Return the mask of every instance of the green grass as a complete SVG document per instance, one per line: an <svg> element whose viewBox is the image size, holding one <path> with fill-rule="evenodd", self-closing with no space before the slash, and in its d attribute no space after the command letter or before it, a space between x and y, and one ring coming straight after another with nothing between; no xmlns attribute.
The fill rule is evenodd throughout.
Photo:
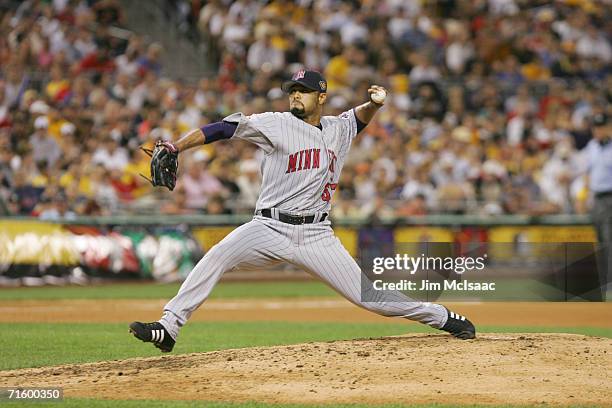
<svg viewBox="0 0 612 408"><path fill-rule="evenodd" d="M141 343L128 334L127 323L0 323L0 350L11 350L0 357L0 370L123 359L134 357L161 356L160 352L148 344ZM268 346L309 342L398 335L411 332L432 333L438 332L423 325L390 322L386 323L266 322L192 322L183 329L175 350L175 354L260 346ZM179 284L120 283L85 287L53 287L0 289L0 300L107 299L168 299L174 296L179 288ZM213 291L212 298L223 299L241 299L337 297L335 292L322 283L314 281L294 282L222 282ZM241 403L228 403L193 401L150 401L75 399L69 398L59 403L45 403L45 407L105 407L134 408L144 406L151 408L169 407L173 408L196 407L223 408L314 408L322 405L270 404L253 402ZM572 333L612 338L612 329L604 328L479 326L480 332L555 332ZM410 405L391 404L387 405L333 405L329 407L358 408L395 408L404 407L423 408L427 407L444 408L455 406L442 404ZM10 403L6 406L33 406L29 403Z"/></svg>
<svg viewBox="0 0 612 408"><path fill-rule="evenodd" d="M170 299L176 294L180 286L178 283L164 284L145 282L117 283L86 286L72 286L56 287L52 286L38 287L0 288L0 300L45 300L68 299ZM321 281L309 280L307 281L222 282L215 287L211 295L211 299L233 299L292 298L321 297L339 297L337 293ZM530 281L507 281L499 285L497 291L489 295L484 294L482 299L494 301L541 301L548 299L564 300L563 295L542 284L538 286ZM424 301L462 301L462 297L469 302L474 295L457 293L444 293L436 300L429 299L425 296L416 292L406 293ZM547 297L542 294L548 293Z"/></svg>
<svg viewBox="0 0 612 408"><path fill-rule="evenodd" d="M1 323L0 350L12 350L0 358L0 370L63 364L123 359L133 357L160 356L159 352L150 345L139 342L127 333L127 324L98 323L94 324L38 323ZM413 332L438 332L423 325L395 323L372 323L362 324L334 323L254 322L192 322L183 329L180 340L175 348L176 354L257 346L267 346L308 342L395 335ZM197 407L220 408L314 408L322 405L286 404L270 404L253 402L237 403L193 401L155 401L78 399L68 398L61 402L43 404L47 407L69 408L74 407L103 407L134 408L144 406L148 408L176 408ZM480 328L483 332L560 332L612 337L612 329L596 328L561 328L484 326ZM402 407L423 408L449 408L457 405L432 404L344 405L329 404L328 407L351 408L398 408ZM32 403L11 403L6 406L32 406ZM518 406L502 405L497 408ZM463 407L480 407L475 405Z"/></svg>
<svg viewBox="0 0 612 408"><path fill-rule="evenodd" d="M66 299L170 299L176 294L179 288L180 284L119 283L83 287L75 286L58 287L6 288L0 288L0 300ZM222 282L213 289L211 299L252 298L274 298L325 297L334 297L339 295L323 283L316 281L292 281L290 282Z"/></svg>
<svg viewBox="0 0 612 408"><path fill-rule="evenodd" d="M1 323L0 350L12 350L0 359L0 370L53 365L123 359L133 357L160 356L159 351L150 345L142 343L128 334L127 324L108 323ZM292 344L307 342L398 335L411 332L418 333L433 333L438 331L426 326L402 323L365 323L353 324L349 323L287 322L194 322L185 326L174 350L175 353L203 352L223 349ZM485 326L480 328L482 332L559 332L612 337L612 329L594 328L552 328L530 327Z"/></svg>
<svg viewBox="0 0 612 408"><path fill-rule="evenodd" d="M145 344L135 339L128 333L127 324L109 323L1 323L0 350L11 350L11 353L3 354L0 364L1 370L29 367L121 359L144 356L159 356L160 352L149 344ZM341 323L249 322L194 322L185 326L174 350L177 353L201 352L224 349L300 343L305 342L397 335L409 331L432 331L429 327L403 324L366 323L358 324Z"/></svg>

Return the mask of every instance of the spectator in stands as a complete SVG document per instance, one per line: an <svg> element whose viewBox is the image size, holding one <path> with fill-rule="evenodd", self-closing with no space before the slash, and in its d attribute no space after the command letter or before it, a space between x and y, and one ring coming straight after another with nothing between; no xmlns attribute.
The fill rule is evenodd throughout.
<svg viewBox="0 0 612 408"><path fill-rule="evenodd" d="M382 0L360 8L349 2L312 2L312 7L302 7L294 2L247 0L231 2L172 2L167 14L184 34L199 30L211 65L219 69L200 78L163 78L163 54L159 45L146 43L139 33L121 39L111 27L125 24L120 2L109 0L94 2L16 2L0 13L0 129L7 129L10 163L2 168L6 196L27 198L9 202L14 211L30 211L34 206L18 204L37 196L27 187L52 178L63 180L63 189L76 188L91 201L77 211L129 211L130 206L151 205L161 194L133 180L139 172L146 171L146 162L131 163L140 144L151 145L154 140L175 138L187 127L220 119L232 111L255 112L286 109L286 98L278 89L286 74L302 64L326 72L330 94L329 113L339 112L364 97L369 81L379 81L393 91L384 110L353 143L353 151L337 193L345 214L358 213L363 202L384 195L387 205L402 214L420 213L446 211L481 214L516 213L565 213L589 211L590 202L583 177L559 170L559 162L566 159L571 168L593 136L588 124L598 104L611 103L610 42L605 30L611 11L600 2L552 2L530 9L515 1L462 2L460 13L439 3ZM240 163L259 159L244 142L226 150L222 143L207 148L209 181L217 187L195 194L185 190L185 198L199 196L198 212L203 210L211 197L218 194L225 210L240 201ZM81 146L81 159L103 164L113 170L90 165L75 170L70 164L78 155L73 146ZM45 133L49 150L29 144L33 128L37 135ZM96 186L112 176L113 184L96 199ZM42 158L51 167L39 170L35 161ZM564 145L569 140L561 159L555 146ZM67 181L76 177L86 181L75 186ZM27 175L14 186L17 173ZM248 192L252 203L254 188Z"/></svg>
<svg viewBox="0 0 612 408"><path fill-rule="evenodd" d="M137 59L138 70L138 74L141 76L148 72L152 72L159 76L161 69L160 56L164 48L158 43L153 43L148 46L147 51L145 55ZM128 64L130 63L126 61Z"/></svg>
<svg viewBox="0 0 612 408"><path fill-rule="evenodd" d="M585 148L587 157L589 172L589 186L594 197L594 204L592 214L598 240L602 247L598 264L601 283L604 287L604 301L606 296L612 296L612 288L610 284L612 280L612 132L607 113L600 110L592 117L593 138Z"/></svg>
<svg viewBox="0 0 612 408"><path fill-rule="evenodd" d="M38 116L34 122L35 132L30 137L30 144L35 162L45 162L49 167L53 167L60 158L62 154L61 150L55 139L51 137L48 131L49 122L47 116Z"/></svg>
<svg viewBox="0 0 612 408"><path fill-rule="evenodd" d="M442 77L438 68L431 64L430 58L427 54L423 53L417 53L414 58L415 60L414 65L410 73L410 80L413 85L416 86L423 82L431 82L435 83Z"/></svg>
<svg viewBox="0 0 612 408"><path fill-rule="evenodd" d="M112 58L110 49L102 47L86 55L79 63L75 70L76 74L84 72L91 72L100 74L114 71L115 67L115 63Z"/></svg>
<svg viewBox="0 0 612 408"><path fill-rule="evenodd" d="M204 156L187 164L187 170L179 179L182 184L186 194L186 202L187 208L194 210L202 211L206 206L210 197L216 194L220 194L223 189L222 185L218 179L211 174L207 167L207 160Z"/></svg>
<svg viewBox="0 0 612 408"><path fill-rule="evenodd" d="M256 41L249 47L247 55L247 67L253 71L262 71L270 73L275 73L284 68L285 62L285 58L283 52L272 44L272 35L268 32L264 32L259 40Z"/></svg>
<svg viewBox="0 0 612 408"><path fill-rule="evenodd" d="M109 170L117 170L122 171L128 163L128 154L125 148L121 147L118 141L109 136L102 143L93 153L92 162L103 166Z"/></svg>
<svg viewBox="0 0 612 408"><path fill-rule="evenodd" d="M215 215L232 214L231 210L225 206L225 201L223 197L219 195L213 195L208 201L205 209L205 213L211 215Z"/></svg>
<svg viewBox="0 0 612 408"><path fill-rule="evenodd" d="M9 102L7 96L6 98L5 83L0 80L0 127L9 127L10 125Z"/></svg>
<svg viewBox="0 0 612 408"><path fill-rule="evenodd" d="M28 180L27 174L23 171L18 171L14 174L13 183L13 194L8 200L14 205L11 205L12 209L19 215L30 215L40 200L44 191L44 187L34 187Z"/></svg>
<svg viewBox="0 0 612 408"><path fill-rule="evenodd" d="M106 169L101 165L93 165L90 173L91 191L90 197L97 203L102 210L102 213L111 214L116 213L119 207L119 197L113 185L109 181L111 177L110 171Z"/></svg>
<svg viewBox="0 0 612 408"><path fill-rule="evenodd" d="M5 81L4 90L5 105L9 106L11 109L19 106L20 100L25 90L29 84L29 78L26 71L16 63L5 66L6 70L4 72Z"/></svg>
<svg viewBox="0 0 612 408"><path fill-rule="evenodd" d="M255 205L258 197L261 184L260 175L260 166L253 158L242 162L240 165L240 175L237 179L236 182L239 188L239 200L240 204L238 208L240 208L241 212L253 212L255 209Z"/></svg>
<svg viewBox="0 0 612 408"><path fill-rule="evenodd" d="M422 216L427 215L428 209L425 196L421 194L417 194L417 195L401 203L396 213L397 216L403 217L407 217Z"/></svg>
<svg viewBox="0 0 612 408"><path fill-rule="evenodd" d="M39 204L39 208L36 209L39 218L43 220L49 220L53 221L64 220L74 220L76 217L76 213L70 209L70 206L68 198L60 189L57 193L44 194Z"/></svg>
<svg viewBox="0 0 612 408"><path fill-rule="evenodd" d="M96 20L101 24L109 26L112 25L121 25L123 22L123 17L122 8L118 0L100 0L94 3L93 8L96 14Z"/></svg>

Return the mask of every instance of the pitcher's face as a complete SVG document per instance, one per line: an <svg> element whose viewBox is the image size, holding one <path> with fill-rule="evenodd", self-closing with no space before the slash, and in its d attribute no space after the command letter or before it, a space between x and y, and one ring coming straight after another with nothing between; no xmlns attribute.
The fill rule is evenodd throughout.
<svg viewBox="0 0 612 408"><path fill-rule="evenodd" d="M289 104L290 112L296 116L296 117L303 118L310 115L316 111L320 105L324 105L326 98L326 94L311 90L305 87L296 84L291 90L289 94Z"/></svg>

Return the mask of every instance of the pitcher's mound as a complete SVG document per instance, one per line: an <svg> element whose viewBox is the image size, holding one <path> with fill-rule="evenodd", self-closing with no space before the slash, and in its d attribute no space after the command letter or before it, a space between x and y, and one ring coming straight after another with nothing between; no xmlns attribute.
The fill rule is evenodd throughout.
<svg viewBox="0 0 612 408"><path fill-rule="evenodd" d="M111 399L140 399L250 401L296 403L408 403L561 404L573 405L584 404L610 406L612 391L610 368L612 364L612 339L565 334L530 334L480 334L476 340L460 341L445 335L418 335L302 344L298 345L227 350L216 352L178 355L0 372L0 386L62 386L66 396Z"/></svg>

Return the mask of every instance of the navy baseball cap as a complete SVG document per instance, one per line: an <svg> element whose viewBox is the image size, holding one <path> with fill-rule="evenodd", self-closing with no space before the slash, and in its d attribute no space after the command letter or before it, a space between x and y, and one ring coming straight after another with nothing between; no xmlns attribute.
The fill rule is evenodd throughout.
<svg viewBox="0 0 612 408"><path fill-rule="evenodd" d="M291 80L287 81L282 84L282 90L287 93L289 93L294 85L301 85L311 90L323 93L327 92L327 82L321 73L317 71L303 70L298 70L293 76Z"/></svg>
<svg viewBox="0 0 612 408"><path fill-rule="evenodd" d="M592 117L592 125L597 127L600 126L605 126L607 122L607 115L604 113L598 113Z"/></svg>

